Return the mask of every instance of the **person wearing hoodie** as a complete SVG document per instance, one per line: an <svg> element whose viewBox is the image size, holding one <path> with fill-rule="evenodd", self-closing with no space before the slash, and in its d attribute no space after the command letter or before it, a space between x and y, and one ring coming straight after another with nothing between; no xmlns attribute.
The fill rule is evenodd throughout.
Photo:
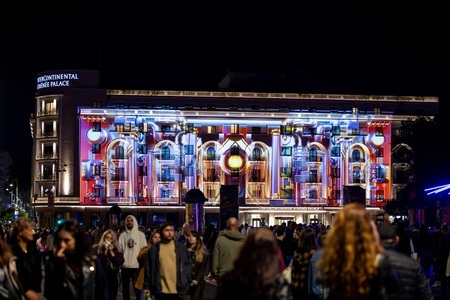
<svg viewBox="0 0 450 300"><path fill-rule="evenodd" d="M239 222L237 218L232 217L227 220L226 229L221 233L217 239L213 250L212 273L213 277L215 281L219 282L225 274L233 269L233 265L234 259L238 256L240 249L244 243L246 236L242 235L239 231Z"/></svg>
<svg viewBox="0 0 450 300"><path fill-rule="evenodd" d="M128 215L125 220L125 230L120 235L118 241L123 250L124 262L121 267L122 283L122 292L124 300L130 300L130 281L133 282L132 286L134 287L134 282L137 276L139 268L139 263L137 259L139 253L142 248L147 246L145 234L139 230L139 225L136 218L132 215ZM136 299L140 299L141 290L134 288L134 289Z"/></svg>

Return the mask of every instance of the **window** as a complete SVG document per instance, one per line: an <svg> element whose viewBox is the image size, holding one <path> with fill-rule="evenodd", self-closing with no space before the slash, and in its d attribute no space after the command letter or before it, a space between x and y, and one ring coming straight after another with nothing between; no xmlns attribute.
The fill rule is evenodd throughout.
<svg viewBox="0 0 450 300"><path fill-rule="evenodd" d="M186 155L193 155L194 153L194 146L192 145L184 145L184 150Z"/></svg>
<svg viewBox="0 0 450 300"><path fill-rule="evenodd" d="M215 160L216 152L215 148L213 147L208 147L207 152L207 159L210 160Z"/></svg>
<svg viewBox="0 0 450 300"><path fill-rule="evenodd" d="M255 161L260 161L261 159L261 151L262 153L261 149L257 148L255 148L254 150L253 148L252 155L252 160Z"/></svg>
<svg viewBox="0 0 450 300"><path fill-rule="evenodd" d="M115 197L119 198L123 198L124 196L124 189L115 189Z"/></svg>
<svg viewBox="0 0 450 300"><path fill-rule="evenodd" d="M261 132L261 127L252 127L251 132L254 134L260 134Z"/></svg>
<svg viewBox="0 0 450 300"><path fill-rule="evenodd" d="M101 152L101 144L92 144L92 153L95 154L100 154Z"/></svg>
<svg viewBox="0 0 450 300"><path fill-rule="evenodd" d="M115 149L115 158L118 159L124 159L124 147L120 146L117 146Z"/></svg>
<svg viewBox="0 0 450 300"><path fill-rule="evenodd" d="M292 147L281 147L281 154L279 155L284 156L292 156Z"/></svg>
<svg viewBox="0 0 450 300"><path fill-rule="evenodd" d="M101 165L95 165L94 168L94 175L96 176L100 176L101 174Z"/></svg>
<svg viewBox="0 0 450 300"><path fill-rule="evenodd" d="M161 159L164 160L170 160L170 148L166 146L161 148Z"/></svg>
<svg viewBox="0 0 450 300"><path fill-rule="evenodd" d="M352 161L355 162L360 162L361 160L361 154L359 150L356 149L352 151Z"/></svg>
<svg viewBox="0 0 450 300"><path fill-rule="evenodd" d="M53 124L51 123L45 123L44 126L43 135L46 136L52 136L53 134Z"/></svg>
<svg viewBox="0 0 450 300"><path fill-rule="evenodd" d="M43 157L47 159L53 157L53 146L51 145L44 145L43 152L44 150L43 155Z"/></svg>
<svg viewBox="0 0 450 300"><path fill-rule="evenodd" d="M148 145L146 144L138 144L138 153L141 154L147 154L148 150Z"/></svg>
<svg viewBox="0 0 450 300"><path fill-rule="evenodd" d="M43 179L52 179L53 177L53 169L52 165L43 165L43 175L42 173Z"/></svg>
<svg viewBox="0 0 450 300"><path fill-rule="evenodd" d="M114 170L116 171L115 178L115 180L122 180L120 181L126 180L125 175L125 169L122 167L118 167Z"/></svg>
<svg viewBox="0 0 450 300"><path fill-rule="evenodd" d="M317 150L313 148L309 150L309 161L313 162L317 161Z"/></svg>
<svg viewBox="0 0 450 300"><path fill-rule="evenodd" d="M92 131L95 132L101 132L101 123L97 122L95 122L92 127Z"/></svg>

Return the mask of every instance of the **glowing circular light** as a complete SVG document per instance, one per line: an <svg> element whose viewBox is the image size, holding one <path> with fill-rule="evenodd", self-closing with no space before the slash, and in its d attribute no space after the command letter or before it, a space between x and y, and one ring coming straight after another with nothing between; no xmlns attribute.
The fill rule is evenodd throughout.
<svg viewBox="0 0 450 300"><path fill-rule="evenodd" d="M243 163L243 161L240 155L231 155L228 159L228 165L233 169L240 169L242 167Z"/></svg>
<svg viewBox="0 0 450 300"><path fill-rule="evenodd" d="M383 146L386 140L384 135L379 135L372 132L369 136L369 142L371 146L375 148L379 148L379 147Z"/></svg>
<svg viewBox="0 0 450 300"><path fill-rule="evenodd" d="M103 143L106 139L106 133L103 129L100 131L95 131L91 128L92 129L89 129L86 135L89 142L93 144L99 144Z"/></svg>

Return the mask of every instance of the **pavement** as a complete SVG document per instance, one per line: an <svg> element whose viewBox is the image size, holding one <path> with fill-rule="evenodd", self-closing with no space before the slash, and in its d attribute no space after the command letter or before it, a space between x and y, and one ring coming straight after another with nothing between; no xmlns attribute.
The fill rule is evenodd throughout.
<svg viewBox="0 0 450 300"><path fill-rule="evenodd" d="M215 288L214 284L208 281L207 280L205 287L203 300L214 300L215 298ZM441 296L441 287L435 287L431 286L432 292L434 296L434 300L445 300L450 299L450 294L446 299ZM122 287L121 289L121 285L119 288L118 295L116 300L123 300ZM136 300L136 298L133 290L130 283L130 300ZM430 282L434 282L432 277ZM45 299L42 295L40 299ZM449 288L449 295L450 293L450 286ZM43 288L43 284L42 282L42 286Z"/></svg>
<svg viewBox="0 0 450 300"><path fill-rule="evenodd" d="M215 293L216 289L215 283L213 283L207 279L204 291L203 300L214 300L215 298ZM130 283L130 300L136 300L135 294L133 289ZM117 300L123 300L123 292L121 287L120 285L118 292Z"/></svg>

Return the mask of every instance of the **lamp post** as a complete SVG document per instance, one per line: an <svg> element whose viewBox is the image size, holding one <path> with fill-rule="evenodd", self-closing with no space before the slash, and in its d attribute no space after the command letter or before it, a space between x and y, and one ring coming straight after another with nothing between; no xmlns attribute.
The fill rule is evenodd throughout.
<svg viewBox="0 0 450 300"><path fill-rule="evenodd" d="M36 201L38 197L38 194L34 194L33 199L34 203L33 201L33 216L36 221Z"/></svg>
<svg viewBox="0 0 450 300"><path fill-rule="evenodd" d="M13 201L13 196L14 198L13 192L9 189L11 188L6 188L6 191L9 192L10 196L10 206L12 206L14 202Z"/></svg>
<svg viewBox="0 0 450 300"><path fill-rule="evenodd" d="M18 195L19 195L18 190L18 178L14 178L9 185L12 189L13 188L15 187L15 191L14 196L11 202L13 204L11 205L17 206L19 204L18 201L19 200ZM13 184L15 181L15 185ZM12 190L11 193L13 193Z"/></svg>

